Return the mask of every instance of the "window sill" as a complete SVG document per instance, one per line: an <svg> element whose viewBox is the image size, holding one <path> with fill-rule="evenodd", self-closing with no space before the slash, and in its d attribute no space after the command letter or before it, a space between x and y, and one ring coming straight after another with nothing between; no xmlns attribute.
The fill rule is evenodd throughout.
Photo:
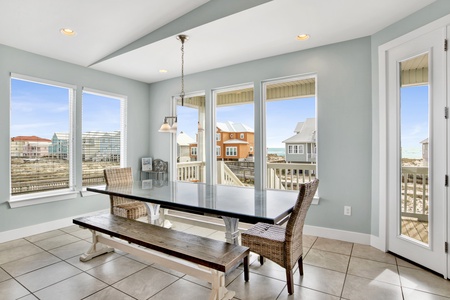
<svg viewBox="0 0 450 300"><path fill-rule="evenodd" d="M11 208L16 208L47 203L51 202L67 200L76 198L79 192L75 191L67 190L61 190L63 191L50 192L46 192L17 196L13 196L8 202Z"/></svg>

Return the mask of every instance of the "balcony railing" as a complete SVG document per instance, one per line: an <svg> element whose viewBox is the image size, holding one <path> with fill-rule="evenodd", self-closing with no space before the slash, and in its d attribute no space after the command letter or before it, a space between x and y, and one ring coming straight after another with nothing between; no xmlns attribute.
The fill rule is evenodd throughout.
<svg viewBox="0 0 450 300"><path fill-rule="evenodd" d="M416 218L420 221L428 221L428 206L429 202L428 195L428 167L407 167L402 167L401 192L401 208L402 216Z"/></svg>
<svg viewBox="0 0 450 300"><path fill-rule="evenodd" d="M292 163L267 163L267 188L272 189L293 190L297 190L299 184L311 181L315 178L316 170L316 164Z"/></svg>

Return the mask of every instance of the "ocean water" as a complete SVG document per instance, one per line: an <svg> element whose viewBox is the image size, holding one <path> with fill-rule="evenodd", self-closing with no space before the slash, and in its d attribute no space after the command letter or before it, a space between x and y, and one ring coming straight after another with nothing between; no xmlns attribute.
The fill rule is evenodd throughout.
<svg viewBox="0 0 450 300"><path fill-rule="evenodd" d="M275 154L281 157L285 157L286 153L285 155L285 148L267 148L267 154Z"/></svg>
<svg viewBox="0 0 450 300"><path fill-rule="evenodd" d="M421 159L422 157L422 148L420 147L408 147L406 148L402 148L402 158Z"/></svg>

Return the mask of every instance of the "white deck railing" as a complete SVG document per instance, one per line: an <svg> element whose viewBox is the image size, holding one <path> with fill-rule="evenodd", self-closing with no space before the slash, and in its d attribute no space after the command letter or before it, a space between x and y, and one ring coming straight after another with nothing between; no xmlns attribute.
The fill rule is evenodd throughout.
<svg viewBox="0 0 450 300"><path fill-rule="evenodd" d="M402 167L401 194L401 206L402 216L417 218L420 221L428 221L428 172L428 167Z"/></svg>
<svg viewBox="0 0 450 300"><path fill-rule="evenodd" d="M311 181L315 178L316 170L316 164L289 163L267 163L267 188L272 189L293 190L297 190L299 184Z"/></svg>
<svg viewBox="0 0 450 300"><path fill-rule="evenodd" d="M191 162L187 162L177 163L177 180L180 181L188 181L203 182L203 168L205 164L204 162L200 161L193 161Z"/></svg>

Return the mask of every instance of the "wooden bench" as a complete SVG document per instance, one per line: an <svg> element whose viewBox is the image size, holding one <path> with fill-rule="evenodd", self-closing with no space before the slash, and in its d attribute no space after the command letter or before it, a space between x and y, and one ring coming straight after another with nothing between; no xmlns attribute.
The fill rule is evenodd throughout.
<svg viewBox="0 0 450 300"><path fill-rule="evenodd" d="M80 257L80 261L87 261L99 255L119 249L147 260L212 283L212 290L209 299L233 299L235 292L226 290L225 283L225 273L233 268L243 260L245 281L249 280L248 260L249 248L178 231L109 214L93 215L74 219L73 223L92 231L92 245L89 250Z"/></svg>

